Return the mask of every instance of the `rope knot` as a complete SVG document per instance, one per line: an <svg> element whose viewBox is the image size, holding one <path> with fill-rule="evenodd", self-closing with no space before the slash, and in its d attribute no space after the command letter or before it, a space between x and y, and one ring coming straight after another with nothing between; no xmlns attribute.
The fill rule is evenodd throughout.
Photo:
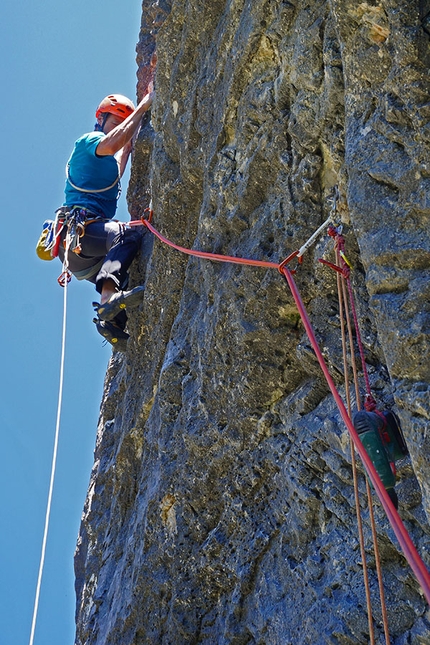
<svg viewBox="0 0 430 645"><path fill-rule="evenodd" d="M368 393L365 395L365 399L364 406L366 411L369 412L376 410L377 405L375 400L372 394Z"/></svg>
<svg viewBox="0 0 430 645"><path fill-rule="evenodd" d="M338 232L336 227L334 225L330 224L328 228L327 233L330 237L335 238L338 236Z"/></svg>

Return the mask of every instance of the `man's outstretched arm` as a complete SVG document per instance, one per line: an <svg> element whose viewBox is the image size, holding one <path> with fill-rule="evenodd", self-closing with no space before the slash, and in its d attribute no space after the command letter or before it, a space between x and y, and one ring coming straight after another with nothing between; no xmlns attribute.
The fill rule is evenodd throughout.
<svg viewBox="0 0 430 645"><path fill-rule="evenodd" d="M138 105L134 112L107 134L100 142L97 147L96 152L98 156L114 155L124 147L130 141L140 125L143 114L151 108L154 92L149 92Z"/></svg>

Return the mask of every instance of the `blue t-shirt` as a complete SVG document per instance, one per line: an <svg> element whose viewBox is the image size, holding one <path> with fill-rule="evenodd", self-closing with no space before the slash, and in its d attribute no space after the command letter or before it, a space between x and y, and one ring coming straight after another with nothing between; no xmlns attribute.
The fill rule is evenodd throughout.
<svg viewBox="0 0 430 645"><path fill-rule="evenodd" d="M96 149L99 143L106 135L102 132L95 131L84 135L77 140L68 163L68 177L65 188L65 206L81 206L97 214L109 219L114 217L116 210L119 191L119 182L107 191L99 192L83 192L77 189L80 188L86 191L96 191L112 185L118 177L119 170L117 162L114 156L96 156ZM78 188L73 188L73 184Z"/></svg>

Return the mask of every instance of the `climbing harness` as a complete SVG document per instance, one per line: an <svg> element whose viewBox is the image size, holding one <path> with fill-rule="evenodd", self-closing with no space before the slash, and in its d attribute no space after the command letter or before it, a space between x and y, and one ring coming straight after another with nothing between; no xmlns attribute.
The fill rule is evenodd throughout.
<svg viewBox="0 0 430 645"><path fill-rule="evenodd" d="M143 216L140 220L134 220L128 223L129 227L143 225L161 241L172 248L195 257L223 262L277 269L285 279L289 287L309 339L317 359L351 439L362 461L371 482L386 513L388 519L398 540L402 550L423 591L428 603L430 604L430 576L424 563L417 551L369 455L364 446L341 397L326 364L304 304L293 277L295 271L288 266L294 258L301 260L300 251L294 251L284 260L280 263L268 262L189 249L174 243L157 231L152 224L153 213L151 209L146 209L145 213L149 213L148 217ZM307 250L316 238L315 233L301 248ZM332 265L339 274L346 270L344 266L340 267ZM342 250L344 265L350 269L344 251ZM364 356L362 346L360 351ZM330 264L324 260L324 264Z"/></svg>
<svg viewBox="0 0 430 645"><path fill-rule="evenodd" d="M69 207L67 206L62 206L55 212L55 220L47 220L44 224L43 231L36 248L36 252L41 259L49 260L58 256L61 242L71 252L79 255L81 252L81 246L80 239L85 236L86 227L94 222L113 221L118 220L107 220L103 217L96 214L85 208L78 206ZM103 257L95 264L82 270L74 271L74 275L78 280L89 279L98 273L104 261ZM63 270L58 279L59 286L64 286L66 282L70 282L72 275L68 268L63 266Z"/></svg>
<svg viewBox="0 0 430 645"><path fill-rule="evenodd" d="M29 645L33 645L38 612L41 586L44 567L45 558L51 510L54 484L59 440L64 378L65 352L66 333L67 311L67 285L69 280L65 279L64 283L63 304L63 311L62 334L59 385L56 422L49 489L46 511L41 553L36 589L32 621ZM63 271L62 275L68 275L68 255L69 249L66 244L65 255L63 265Z"/></svg>

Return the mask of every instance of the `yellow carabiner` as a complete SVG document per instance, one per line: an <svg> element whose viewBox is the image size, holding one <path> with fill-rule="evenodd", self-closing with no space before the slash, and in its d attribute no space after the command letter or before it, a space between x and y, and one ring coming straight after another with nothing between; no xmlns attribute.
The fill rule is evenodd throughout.
<svg viewBox="0 0 430 645"><path fill-rule="evenodd" d="M346 257L343 251L340 251L340 255L349 268L351 269L353 268L352 265Z"/></svg>

